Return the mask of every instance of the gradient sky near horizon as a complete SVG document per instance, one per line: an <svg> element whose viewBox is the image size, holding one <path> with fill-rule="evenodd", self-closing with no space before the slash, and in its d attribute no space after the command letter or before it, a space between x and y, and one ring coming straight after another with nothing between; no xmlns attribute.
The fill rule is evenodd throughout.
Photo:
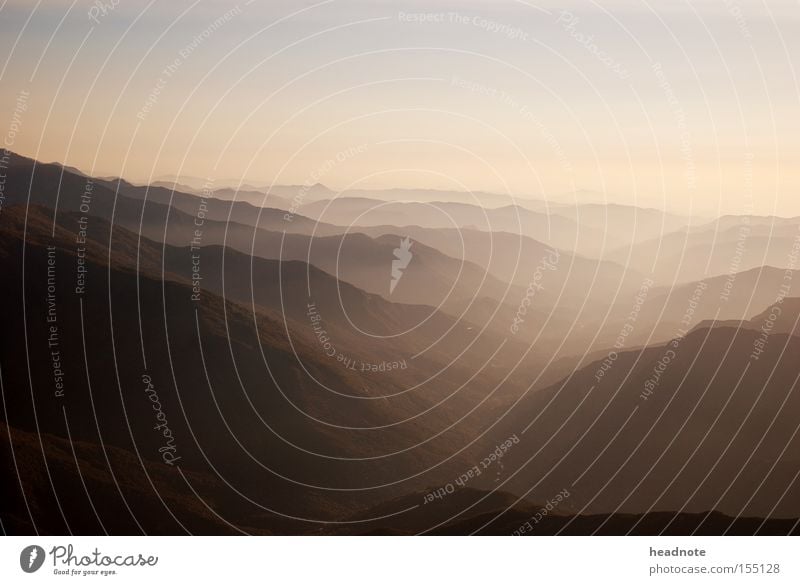
<svg viewBox="0 0 800 585"><path fill-rule="evenodd" d="M9 149L42 160L63 162L95 175L118 175L140 183L171 176L210 178L217 183L296 184L321 182L335 189L409 187L488 191L569 201L571 192L594 192L590 197L707 215L730 213L800 215L800 84L796 67L800 50L800 3L794 0L757 1L701 0L662 3L636 0L580 1L363 0L231 2L221 0L153 2L127 0L5 0L0 11L0 127Z"/></svg>

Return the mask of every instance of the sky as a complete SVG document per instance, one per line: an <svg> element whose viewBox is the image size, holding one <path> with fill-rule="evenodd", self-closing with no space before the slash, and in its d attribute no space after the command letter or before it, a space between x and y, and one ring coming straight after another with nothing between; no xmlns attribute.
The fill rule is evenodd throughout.
<svg viewBox="0 0 800 585"><path fill-rule="evenodd" d="M617 203L635 204L706 216L727 214L800 215L800 84L796 67L800 58L800 3L794 0L594 1L361 0L285 1L5 0L0 11L0 128L8 149L47 162L62 162L97 176L119 176L140 183L172 176L198 177L216 184L324 184L334 189L431 188L465 191L478 190L567 201L577 192Z"/></svg>

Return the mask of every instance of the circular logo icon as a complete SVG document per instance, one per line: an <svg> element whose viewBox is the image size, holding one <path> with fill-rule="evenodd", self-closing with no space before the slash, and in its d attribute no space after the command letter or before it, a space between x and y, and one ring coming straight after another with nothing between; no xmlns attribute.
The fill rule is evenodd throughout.
<svg viewBox="0 0 800 585"><path fill-rule="evenodd" d="M30 545L23 549L20 555L20 565L23 571L27 573L32 573L41 568L45 560L45 552L42 547L35 545Z"/></svg>

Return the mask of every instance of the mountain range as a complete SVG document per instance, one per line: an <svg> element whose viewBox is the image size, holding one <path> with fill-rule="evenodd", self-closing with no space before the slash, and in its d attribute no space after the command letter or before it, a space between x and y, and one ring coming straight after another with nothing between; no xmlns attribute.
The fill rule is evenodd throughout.
<svg viewBox="0 0 800 585"><path fill-rule="evenodd" d="M797 366L791 358L800 351L800 294L796 293L799 222L794 219L724 217L710 224L649 209L590 203L532 208L500 204L490 207L437 199L434 191L409 202L409 189L372 197L367 191L332 197L322 189L295 209L287 191L258 200L261 186L242 196L224 186L210 190L168 182L141 186L11 154L0 212L1 299L6 310L0 345L4 498L0 506L4 529L15 534L513 534L796 534L800 512Z"/></svg>

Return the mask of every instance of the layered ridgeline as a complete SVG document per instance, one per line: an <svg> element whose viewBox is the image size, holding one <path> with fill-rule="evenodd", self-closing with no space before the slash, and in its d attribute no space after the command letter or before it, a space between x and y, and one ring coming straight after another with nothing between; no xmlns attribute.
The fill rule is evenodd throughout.
<svg viewBox="0 0 800 585"><path fill-rule="evenodd" d="M520 533L527 522L543 532L791 532L797 510L796 373L798 302L792 293L791 253L782 266L713 275L676 286L618 263L586 257L534 236L464 229L461 252L455 231L430 226L338 225L243 202L91 179L64 168L14 156L6 177L0 236L5 314L2 355L4 499L0 510L6 530L22 533L343 532ZM414 256L396 278L391 269L396 250L407 236Z"/></svg>
<svg viewBox="0 0 800 585"><path fill-rule="evenodd" d="M9 313L3 335L3 356L28 356L3 363L3 387L16 390L6 395L7 423L17 432L42 434L81 444L95 456L111 446L122 459L141 458L141 474L126 466L119 493L104 493L118 508L111 516L115 530L136 531L135 514L124 514L127 490L148 492L147 466L161 462L157 475L184 488L185 498L209 485L207 494L235 523L267 530L279 525L284 515L318 521L334 519L362 505L435 483L469 464L471 446L540 365L502 384L513 356L497 351L503 344L427 307L394 304L340 282L307 264L251 258L220 247L202 248L202 288L195 285L191 249L160 245L93 217L83 226L82 216L64 212L54 226L51 211L36 206L5 208L1 247L7 278L2 301L21 310ZM72 503L62 525L59 515L47 515L50 531L93 530L90 497ZM51 502L51 486L25 474L32 467L21 467L27 498ZM178 522L141 513L150 531L182 529ZM505 367L478 369L467 366L492 357ZM196 474L201 486L182 485L183 472ZM416 329L398 340L374 338ZM77 463L101 469L104 460ZM292 528L300 532L316 524L308 521ZM102 483L114 487L116 480L109 474ZM353 329L359 326L370 330L366 336Z"/></svg>
<svg viewBox="0 0 800 585"><path fill-rule="evenodd" d="M718 225L722 232L736 227L729 218L691 229L708 236L708 254L696 251L679 263L684 277L657 268L664 259L682 255L681 230L663 236L664 245L643 243L619 251L618 262L588 258L534 237L539 232L513 233L474 228L448 229L401 226L402 214L394 214L395 225L368 226L371 212L352 225L339 226L270 207L259 208L242 201L218 200L157 187L136 187L120 181L93 181L56 165L37 165L33 189L29 189L33 160L13 156L8 180L9 203L35 201L60 188L59 209L78 211L87 190L90 198L89 213L103 217L144 236L181 247L193 243L199 246L222 245L263 258L305 261L350 284L394 302L427 305L505 337L516 322L513 336L546 352L555 347L561 357L601 351L616 341L634 309L644 304L636 334L625 339L629 346L668 340L685 313L697 281L707 281L708 288L695 319L748 319L774 300L773 287L759 266L749 275L740 274L749 266L739 252L740 242L729 248L708 235L709 226ZM688 220L659 212L607 205L604 213L595 205L582 205L573 209L553 206L549 219L560 222L558 213L574 216L602 234L638 234L646 238ZM797 267L796 239L787 238L798 222L750 218L747 225L755 226L769 222L782 225L787 237L774 239L770 249L775 251L763 269ZM405 268L401 280L390 276L394 252L405 238L410 238L414 260ZM715 269L706 261L712 257L725 257L726 264ZM462 204L472 215L493 211ZM372 201L378 212L388 209L386 202ZM595 253L604 249L601 240L590 244ZM746 250L751 251L756 240L747 240ZM633 222L634 230L625 230L626 222ZM589 234L581 223L578 232ZM751 303L749 292L756 291Z"/></svg>
<svg viewBox="0 0 800 585"><path fill-rule="evenodd" d="M22 483L4 515L26 529L98 531L93 496L102 499L104 525L118 532L215 531L233 526L263 530L313 531L320 522L346 518L353 510L442 480L466 465L484 427L496 419L498 405L510 402L540 365L508 382L506 373L528 348L497 340L428 306L395 304L360 290L302 262L269 260L215 245L177 247L150 240L121 226L147 216L150 234L170 233L170 219L179 213L157 204L144 205L64 172L60 191L33 180L37 205L5 207L1 251L6 272L3 301L21 310L10 313L3 337L3 356L20 355L20 340L25 340L25 360L3 360L4 387L27 390L7 395L6 411L13 444L23 450L41 435L44 455L18 470ZM27 197L20 172L8 200ZM54 494L76 496L64 515ZM72 473L61 448L76 444ZM84 476L90 495L76 491ZM200 496L217 507L194 506ZM43 166L45 173L61 174L60 168ZM474 367L493 358L495 367ZM37 503L26 519L27 502ZM41 482L40 473L58 483Z"/></svg>

